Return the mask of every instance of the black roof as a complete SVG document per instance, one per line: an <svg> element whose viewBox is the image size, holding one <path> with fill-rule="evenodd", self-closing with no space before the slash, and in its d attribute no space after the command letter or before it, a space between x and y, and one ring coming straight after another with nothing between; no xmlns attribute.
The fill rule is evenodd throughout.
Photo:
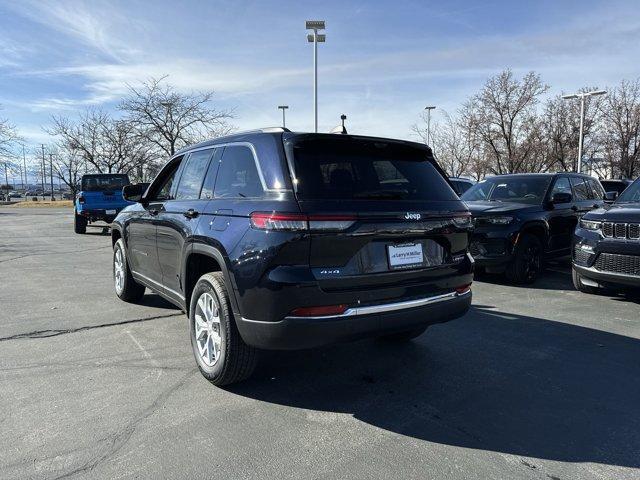
<svg viewBox="0 0 640 480"><path fill-rule="evenodd" d="M589 175L584 173L570 172L545 172L543 173L521 173L505 174L493 175L489 177L486 177L486 179L493 178L516 177L526 176L535 177L551 177L559 175L579 176L581 177L594 178Z"/></svg>
<svg viewBox="0 0 640 480"><path fill-rule="evenodd" d="M399 143L413 146L431 152L431 148L422 143L405 140L368 136L344 134L326 133L294 132L286 128L280 127L270 127L266 128L240 132L204 141L184 148L176 152L174 155L178 155L186 153L194 149L225 143L248 141L258 136L270 135L273 136L285 134L289 138L329 138L348 138Z"/></svg>

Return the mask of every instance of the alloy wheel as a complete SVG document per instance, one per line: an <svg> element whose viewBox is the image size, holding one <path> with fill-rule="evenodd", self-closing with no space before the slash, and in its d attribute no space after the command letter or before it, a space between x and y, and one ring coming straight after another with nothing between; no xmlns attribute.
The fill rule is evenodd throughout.
<svg viewBox="0 0 640 480"><path fill-rule="evenodd" d="M118 247L116 250L114 258L114 278L116 293L121 294L124 288L125 274L125 267L123 255L121 249Z"/></svg>
<svg viewBox="0 0 640 480"><path fill-rule="evenodd" d="M210 367L214 365L218 360L221 354L220 308L218 302L211 293L205 292L199 297L197 302L194 323L194 335L200 358L204 364Z"/></svg>

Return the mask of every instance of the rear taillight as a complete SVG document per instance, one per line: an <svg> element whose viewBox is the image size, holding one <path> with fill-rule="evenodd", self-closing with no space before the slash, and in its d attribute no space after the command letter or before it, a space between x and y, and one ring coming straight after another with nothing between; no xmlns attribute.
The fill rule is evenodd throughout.
<svg viewBox="0 0 640 480"><path fill-rule="evenodd" d="M467 293L471 288L471 283L466 284L462 285L461 285L455 288L456 293L461 294Z"/></svg>
<svg viewBox="0 0 640 480"><path fill-rule="evenodd" d="M289 231L311 230L312 231L338 231L345 230L355 223L357 217L349 215L308 215L292 213L266 212L255 212L250 215L251 226L256 229L266 230Z"/></svg>
<svg viewBox="0 0 640 480"><path fill-rule="evenodd" d="M79 199L78 200L80 204L84 204L85 202L85 198L81 196L77 198Z"/></svg>
<svg viewBox="0 0 640 480"><path fill-rule="evenodd" d="M298 308L291 311L291 316L306 317L315 317L328 316L341 315L347 310L348 306L343 304L338 305L322 306L304 307Z"/></svg>

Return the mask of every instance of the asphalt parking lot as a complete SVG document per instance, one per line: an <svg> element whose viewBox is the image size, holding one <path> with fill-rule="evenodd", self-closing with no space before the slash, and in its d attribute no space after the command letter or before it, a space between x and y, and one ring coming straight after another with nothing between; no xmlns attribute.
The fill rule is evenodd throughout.
<svg viewBox="0 0 640 480"><path fill-rule="evenodd" d="M116 299L111 280L111 246L109 237L91 229L87 235L73 235L71 210L0 208L0 478L434 478L457 479L517 478L558 480L640 478L640 300L625 297L591 296L573 291L567 265L555 264L533 288L512 287L491 276L474 283L474 308L465 318L434 327L410 345L398 346L371 340L310 351L267 354L253 379L225 390L211 386L197 371L190 348L185 315L157 296L147 293L142 305L129 305Z"/></svg>

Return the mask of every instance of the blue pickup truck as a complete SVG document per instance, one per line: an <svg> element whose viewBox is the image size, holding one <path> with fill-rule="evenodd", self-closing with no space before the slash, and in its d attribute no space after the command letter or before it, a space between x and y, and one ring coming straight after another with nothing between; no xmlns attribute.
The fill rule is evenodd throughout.
<svg viewBox="0 0 640 480"><path fill-rule="evenodd" d="M120 211L132 203L125 200L122 195L123 187L130 184L129 176L125 174L84 174L81 181L81 190L76 197L74 213L74 233L85 234L87 225L94 222L101 221L110 224Z"/></svg>

